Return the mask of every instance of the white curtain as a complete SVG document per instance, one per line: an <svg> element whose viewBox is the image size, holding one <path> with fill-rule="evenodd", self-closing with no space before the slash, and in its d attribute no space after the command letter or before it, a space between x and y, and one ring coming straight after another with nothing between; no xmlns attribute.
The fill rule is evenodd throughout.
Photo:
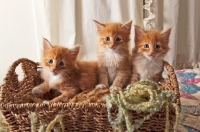
<svg viewBox="0 0 200 132"><path fill-rule="evenodd" d="M135 24L142 26L143 24L143 0L37 0L33 2L35 7L36 24L38 31L38 43L41 50L42 48L42 37L49 39L52 44L58 44L63 45L69 47L73 46L74 44L78 44L82 45L81 47L81 51L79 55L79 59L88 60L96 59L96 39L97 37L95 23L91 20L94 19L102 23L110 21L117 22L125 22L132 19L134 25ZM133 40L134 34L132 34L131 37L130 47L133 47L134 43Z"/></svg>
<svg viewBox="0 0 200 132"><path fill-rule="evenodd" d="M147 28L152 27L161 30L171 26L173 27L169 45L171 49L165 59L176 68L179 69L184 68L199 67L200 55L200 14L199 16L200 8L200 0L19 0L15 1L11 0L0 0L0 30L1 28L0 37L0 54L1 52L0 60L2 60L0 71L0 83L1 83L7 72L8 67L16 60L23 57L35 61L39 61L40 51L42 48L42 38L44 37L50 40L51 44L59 44L70 47L76 44L82 44L81 52L79 56L79 59L89 60L96 59L96 28L92 20L95 19L101 22L116 21L125 22L129 20L133 20L133 25L135 24ZM134 29L132 29L130 48L134 47ZM143 15L143 1L145 1L145 12Z"/></svg>
<svg viewBox="0 0 200 132"><path fill-rule="evenodd" d="M171 33L169 45L171 49L170 50L165 59L177 69L189 68L193 68L200 67L200 14L199 16L200 8L200 0L145 0L145 15L144 24L145 28L152 28L161 29L159 30L165 29L169 27L173 27Z"/></svg>
<svg viewBox="0 0 200 132"><path fill-rule="evenodd" d="M171 48L165 59L172 65L177 69L195 67L199 67L200 55L200 36L199 38L200 30L200 14L199 16L200 8L200 0L144 0L144 12L143 9L143 0L71 0L36 0L34 3L36 25L38 38L38 43L41 50L42 48L42 37L49 39L52 44L60 44L69 47L73 46L74 44L78 44L82 45L80 54L79 55L79 59L88 60L96 59L96 28L92 20L93 19L102 22L114 21L119 22L125 22L129 20L133 20L133 25L135 24L140 26L144 26L145 29L151 28L155 28L159 30L165 29L169 27L173 27L170 38L169 46ZM134 47L134 29L132 28L131 40L130 44L130 48Z"/></svg>

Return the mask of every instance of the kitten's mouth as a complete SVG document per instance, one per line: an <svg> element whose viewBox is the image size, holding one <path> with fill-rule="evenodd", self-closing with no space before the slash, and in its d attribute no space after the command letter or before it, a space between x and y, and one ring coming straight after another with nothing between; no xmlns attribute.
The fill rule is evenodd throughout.
<svg viewBox="0 0 200 132"><path fill-rule="evenodd" d="M155 58L155 55L145 55L146 57L147 58L151 60L151 59Z"/></svg>
<svg viewBox="0 0 200 132"><path fill-rule="evenodd" d="M58 72L52 71L53 75L56 75L57 73Z"/></svg>
<svg viewBox="0 0 200 132"><path fill-rule="evenodd" d="M149 55L149 57L153 58L154 56L153 55Z"/></svg>
<svg viewBox="0 0 200 132"><path fill-rule="evenodd" d="M154 58L155 56L155 54L151 55L152 54L148 55L149 57Z"/></svg>
<svg viewBox="0 0 200 132"><path fill-rule="evenodd" d="M116 49L116 47L114 46L106 46L107 49L112 50Z"/></svg>
<svg viewBox="0 0 200 132"><path fill-rule="evenodd" d="M115 49L115 46L111 46L108 48L112 49Z"/></svg>

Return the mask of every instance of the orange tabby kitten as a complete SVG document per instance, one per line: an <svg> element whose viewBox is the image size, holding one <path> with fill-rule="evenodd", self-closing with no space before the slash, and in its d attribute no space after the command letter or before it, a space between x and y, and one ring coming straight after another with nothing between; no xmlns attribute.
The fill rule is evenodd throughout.
<svg viewBox="0 0 200 132"><path fill-rule="evenodd" d="M129 54L128 44L130 39L129 37L131 31L132 21L130 21L124 24L118 23L109 23L103 24L98 22L94 20L95 23L97 28L98 36L98 48L97 52L98 62L98 74L99 84L95 87L98 88L105 88L111 86L124 87L128 84L131 74L131 64Z"/></svg>
<svg viewBox="0 0 200 132"><path fill-rule="evenodd" d="M132 63L133 67L132 68L132 72L131 83L133 83L140 80L141 79L146 79L151 80L157 82L163 81L162 73L163 71L163 59L164 57L167 53L169 49L168 45L170 33L171 33L171 28L168 29L162 32L160 32L156 30L148 30L144 31L141 27L137 26L135 26L135 47L132 52Z"/></svg>
<svg viewBox="0 0 200 132"><path fill-rule="evenodd" d="M43 66L42 73L42 77L44 81L41 85L37 86L32 89L32 93L37 94L43 94L47 92L51 89L59 90L58 91L62 94L50 101L49 102L49 103L62 102L66 102L72 97L76 94L82 91L87 89L94 88L97 83L97 62L89 61L91 62L81 61L76 61L77 56L79 52L79 46L74 46L74 47L70 49L60 46L52 46L48 40L44 39L43 40L43 48L44 48L42 57L41 62L42 68ZM48 103L48 101L44 101L44 103Z"/></svg>

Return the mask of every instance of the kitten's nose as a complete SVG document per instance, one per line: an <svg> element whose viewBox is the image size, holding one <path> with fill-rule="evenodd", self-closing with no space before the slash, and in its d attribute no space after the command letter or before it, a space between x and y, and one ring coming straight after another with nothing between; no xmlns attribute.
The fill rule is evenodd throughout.
<svg viewBox="0 0 200 132"><path fill-rule="evenodd" d="M155 52L153 51L151 52L150 53L149 55L151 56L154 55Z"/></svg>
<svg viewBox="0 0 200 132"><path fill-rule="evenodd" d="M109 46L111 47L109 48L114 48L115 45L113 44Z"/></svg>
<svg viewBox="0 0 200 132"><path fill-rule="evenodd" d="M55 72L56 70L56 68L52 68L52 72Z"/></svg>

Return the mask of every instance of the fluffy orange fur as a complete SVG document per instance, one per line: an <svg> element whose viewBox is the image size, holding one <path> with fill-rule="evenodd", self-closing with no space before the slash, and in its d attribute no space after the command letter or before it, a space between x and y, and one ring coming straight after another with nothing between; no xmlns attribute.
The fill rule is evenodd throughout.
<svg viewBox="0 0 200 132"><path fill-rule="evenodd" d="M95 23L97 28L98 38L97 43L98 41L98 48L97 52L98 62L98 82L99 84L95 87L98 88L104 88L112 86L121 87L126 87L126 86L129 82L129 81L131 74L131 65L129 51L128 47L130 46L128 44L130 40L130 35L132 23L132 21L130 21L124 24L120 23L109 23L103 24L98 22L94 20Z"/></svg>
<svg viewBox="0 0 200 132"><path fill-rule="evenodd" d="M95 88L95 86L97 83L97 62L95 61L77 61L76 59L79 52L79 46L76 46L70 49L62 46L52 46L48 40L44 39L43 42L43 48L44 46L43 54L41 58L41 64L43 68L42 70L42 74L41 75L44 80L42 84L37 86L32 89L32 93L37 94L43 94L47 92L51 89L59 90L58 91L62 94L50 101L44 101L44 103L66 102L76 94L79 93L84 90L89 89Z"/></svg>
<svg viewBox="0 0 200 132"><path fill-rule="evenodd" d="M139 26L135 26L135 47L132 51L132 72L131 83L133 83L140 80L141 79L146 79L151 80L156 82L160 82L163 81L162 73L163 71L163 60L169 49L168 43L169 41L169 37L171 32L171 28L168 29L164 31L160 32L157 30L144 30L140 27Z"/></svg>

